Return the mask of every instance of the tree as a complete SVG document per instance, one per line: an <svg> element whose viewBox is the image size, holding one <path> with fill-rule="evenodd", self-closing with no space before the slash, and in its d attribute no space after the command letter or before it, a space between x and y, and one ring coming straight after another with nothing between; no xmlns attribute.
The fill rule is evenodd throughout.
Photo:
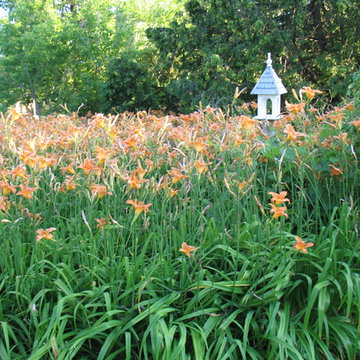
<svg viewBox="0 0 360 360"><path fill-rule="evenodd" d="M99 111L101 106L105 69L108 60L119 50L116 46L121 44L118 40L114 42L115 32L115 26L113 0L54 0L13 0L1 5L6 6L9 12L9 19L3 20L0 30L0 72L1 76L0 87L0 93L8 106L19 100L26 102L32 99L37 114L40 114L40 104L47 107L48 111L57 110L61 104L66 104L70 110L76 110L83 102L86 110Z"/></svg>
<svg viewBox="0 0 360 360"><path fill-rule="evenodd" d="M156 109L165 104L170 109L171 100L165 93L161 84L168 76L162 67L158 65L160 59L157 51L152 43L148 41L145 31L150 27L168 26L175 15L183 9L184 0L128 0L120 2L116 16L116 39L122 39L123 51L114 54L113 58L108 62L105 92L107 110L114 109L118 111L129 110L133 111L152 108Z"/></svg>
<svg viewBox="0 0 360 360"><path fill-rule="evenodd" d="M51 4L40 0L29 1L19 0L11 4L8 21L3 21L0 33L0 49L1 53L0 64L2 75L0 89L2 97L9 103L21 100L26 102L33 101L35 114L40 114L40 102L45 100L45 95L51 87L59 78L58 69L64 65L63 52L63 47L60 36L61 26Z"/></svg>
<svg viewBox="0 0 360 360"><path fill-rule="evenodd" d="M143 74L142 80L147 79L150 83L143 83L143 88L154 89L155 70L148 77L148 69L154 67L156 53L152 44L148 42L143 31L149 26L167 25L175 12L180 8L184 0L154 0L150 1L138 0L0 0L0 6L8 11L9 17L2 21L0 29L0 95L6 105L10 105L19 100L26 102L33 101L38 115L42 104L43 111L59 110L61 105L66 105L69 110L73 111L83 104L83 111L101 111L106 108L105 95L109 97L111 85L122 83L122 79L114 80L114 67L118 70L121 65ZM149 95L132 99L135 92L139 95L140 86L136 82L130 98L122 99L127 104L134 103L134 107L145 106L144 98L149 105ZM123 62L127 56L134 56L133 60ZM117 103L109 106L123 106ZM112 96L113 101L119 97ZM112 84L107 84L108 79Z"/></svg>
<svg viewBox="0 0 360 360"><path fill-rule="evenodd" d="M66 65L63 71L62 85L59 89L56 98L54 98L55 103L60 104L66 103L70 109L76 109L79 105L84 104L86 111L100 111L102 106L106 67L110 58L123 49L122 44L119 39L115 37L115 8L113 8L113 1L109 0L93 1L70 1L71 5L69 9L63 16L63 37L67 44L67 58Z"/></svg>
<svg viewBox="0 0 360 360"><path fill-rule="evenodd" d="M138 51L129 51L121 54L121 56L113 60L107 71L106 94L106 100L110 111L116 111L118 112L154 109L158 109L161 103L160 89L156 79L149 69L149 61L147 64L141 60L145 58L145 54ZM147 57L148 61L151 56L151 51Z"/></svg>
<svg viewBox="0 0 360 360"><path fill-rule="evenodd" d="M334 1L320 0L303 0L295 2L288 0L269 1L243 0L188 0L185 6L187 14L185 19L175 20L167 27L149 29L147 33L149 38L158 49L162 60L162 66L173 75L167 79L166 88L172 90L180 102L188 100L183 96L188 92L193 92L193 99L216 105L224 105L231 100L235 86L246 87L250 90L263 69L267 51L271 52L275 60L274 65L288 87L298 87L305 84L318 87L328 91L329 97L338 99L345 94L351 74L358 68L360 61L360 9L358 0L338 0Z"/></svg>

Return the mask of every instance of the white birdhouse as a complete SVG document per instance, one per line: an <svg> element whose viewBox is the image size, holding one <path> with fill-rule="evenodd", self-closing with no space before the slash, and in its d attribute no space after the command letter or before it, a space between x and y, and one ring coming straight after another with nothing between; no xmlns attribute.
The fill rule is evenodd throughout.
<svg viewBox="0 0 360 360"><path fill-rule="evenodd" d="M252 95L258 95L258 103L257 114L256 119L273 120L280 118L281 108L281 94L287 93L287 91L282 83L281 79L277 75L272 67L271 53L268 53L268 57L266 63L266 67L258 82L251 92Z"/></svg>

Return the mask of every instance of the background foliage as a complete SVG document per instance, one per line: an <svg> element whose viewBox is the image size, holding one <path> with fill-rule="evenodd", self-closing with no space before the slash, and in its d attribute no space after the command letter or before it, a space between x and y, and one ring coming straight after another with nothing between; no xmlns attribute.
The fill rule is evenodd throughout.
<svg viewBox="0 0 360 360"><path fill-rule="evenodd" d="M338 100L344 96L352 74L359 67L359 1L322 1L316 0L295 2L284 0L275 1L215 0L204 1L200 0L189 0L185 5L187 16L181 19L175 19L167 29L148 29L148 35L159 49L164 64L175 71L175 75L168 85L182 103L190 104L183 94L190 92L198 100L215 105L223 105L229 102L236 86L245 87L251 90L264 67L266 52L270 52L276 61L274 65L287 88L300 87L306 84L318 87L328 92L328 98Z"/></svg>
<svg viewBox="0 0 360 360"><path fill-rule="evenodd" d="M336 102L346 95L354 73L359 70L360 24L360 5L358 0L313 0L296 2L285 0L272 1L218 0L155 0L151 1L137 0L71 0L45 1L7 0L0 3L9 16L1 21L0 36L0 97L3 110L18 100L36 102L38 111L48 112L61 109L61 105L72 111L82 106L82 111L105 112L115 109L121 111L164 107L168 110L188 112L200 103L224 107L231 102L236 86L247 89L243 96L248 95L263 70L267 52L272 52L274 67L288 89L309 85L325 91L328 101Z"/></svg>
<svg viewBox="0 0 360 360"><path fill-rule="evenodd" d="M314 101L299 97L302 102L288 107L291 111L274 125L271 137L265 134L257 121L245 115L228 117L220 110L208 108L186 115L150 114L144 111L133 114L78 116L54 115L43 117L22 116L14 111L0 117L0 360L72 359L243 360L358 360L360 345L360 266L359 209L360 187L359 111L350 103L327 112L314 108ZM309 248L295 248L297 237L302 239ZM280 203L274 206L273 195L283 193ZM186 254L184 243L197 249ZM279 216L271 212L274 207L283 213Z"/></svg>

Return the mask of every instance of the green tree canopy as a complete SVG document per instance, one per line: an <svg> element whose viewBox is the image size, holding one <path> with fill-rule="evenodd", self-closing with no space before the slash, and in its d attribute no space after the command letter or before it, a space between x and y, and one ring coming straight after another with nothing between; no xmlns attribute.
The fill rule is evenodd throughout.
<svg viewBox="0 0 360 360"><path fill-rule="evenodd" d="M121 21L121 26L117 27L117 23L121 17L122 10L114 0L45 0L13 0L0 3L8 12L8 19L3 19L0 30L0 93L3 103L9 105L19 100L26 102L33 101L36 106L37 113L40 113L40 105L44 105L50 110L58 110L60 105L67 105L69 109L74 110L84 103L86 110L101 111L103 92L105 78L105 69L110 58L124 49L130 30L125 21Z"/></svg>
<svg viewBox="0 0 360 360"><path fill-rule="evenodd" d="M106 108L106 97L111 91L111 82L119 69L115 69L127 55L133 57L124 62L127 72L129 66L136 72L149 72L150 67L149 60L156 62L154 48L145 35L145 29L151 26L155 27L168 25L176 12L180 9L185 0L58 0L1 0L0 7L7 10L8 18L1 20L0 35L0 103L10 105L19 100L25 102L33 101L39 114L41 104L49 110L59 110L61 105L66 105L72 112L84 103L84 111L101 111ZM133 96L139 90L134 90L130 99L112 95L111 99L123 99L127 103L134 103ZM155 74L151 70L147 79L152 83ZM145 88L153 89L153 84L144 83ZM138 106L144 106L143 100L135 100ZM136 89L140 89L140 85L132 82ZM122 80L115 80L115 84L119 84ZM150 100L151 96L142 96Z"/></svg>
<svg viewBox="0 0 360 360"><path fill-rule="evenodd" d="M318 87L328 92L329 97L338 99L345 94L351 74L358 68L360 61L360 2L356 0L304 0L295 2L288 0L269 1L227 0L189 0L186 4L187 17L172 22L170 27L154 28L148 30L147 34L159 50L164 68L169 69L173 77L168 79L167 89L177 96L179 102L189 104L189 98L213 104L226 104L231 97L236 86L251 88L263 69L267 51L271 52L275 61L274 66L283 79L287 87L298 87L305 84Z"/></svg>
<svg viewBox="0 0 360 360"><path fill-rule="evenodd" d="M63 46L61 36L62 27L57 15L50 2L19 0L11 4L8 22L3 21L0 33L0 46L1 52L0 65L2 80L1 78L0 91L1 97L11 103L20 100L29 101L33 99L37 114L39 112L39 101L43 100L44 95L53 84L59 81L59 73L53 70L64 66Z"/></svg>

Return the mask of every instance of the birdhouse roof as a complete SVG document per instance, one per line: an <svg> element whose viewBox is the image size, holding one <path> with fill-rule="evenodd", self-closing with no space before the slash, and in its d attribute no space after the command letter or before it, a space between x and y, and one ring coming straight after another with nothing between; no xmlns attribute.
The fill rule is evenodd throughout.
<svg viewBox="0 0 360 360"><path fill-rule="evenodd" d="M272 67L272 61L270 57L270 52L268 58L266 62L267 65L259 80L251 92L252 95L280 95L288 92L287 91L282 83L281 79L277 75Z"/></svg>

